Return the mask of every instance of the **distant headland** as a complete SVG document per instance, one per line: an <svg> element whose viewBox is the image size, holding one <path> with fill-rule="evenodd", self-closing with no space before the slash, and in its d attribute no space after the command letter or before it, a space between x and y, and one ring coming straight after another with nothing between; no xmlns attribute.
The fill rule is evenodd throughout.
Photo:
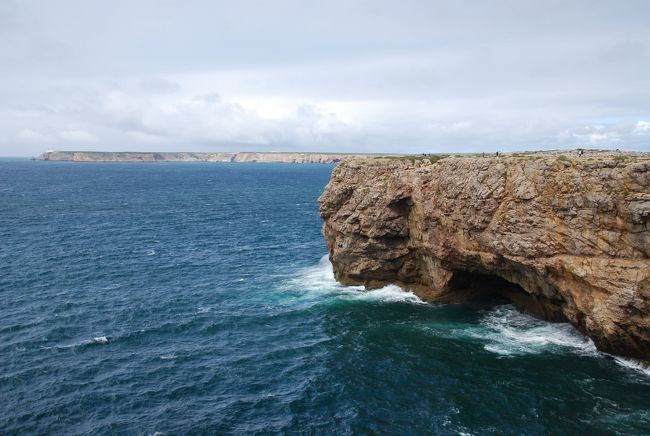
<svg viewBox="0 0 650 436"><path fill-rule="evenodd" d="M650 158L650 153L644 152L625 152L617 150L556 150L513 152L498 152L435 154L420 153L416 154L358 153L298 152L157 152L60 151L48 150L35 159L47 161L100 162L248 162L271 163L313 163L330 164L352 159L407 160L413 161L423 159L434 161L447 157L510 157L543 158L553 157L566 158L574 157L595 158L615 158L619 159L642 158Z"/></svg>
<svg viewBox="0 0 650 436"><path fill-rule="evenodd" d="M39 156L38 160L53 161L98 162L251 162L274 163L333 163L352 158L366 158L381 155L363 154L293 152L193 152L110 152L88 151L48 151Z"/></svg>

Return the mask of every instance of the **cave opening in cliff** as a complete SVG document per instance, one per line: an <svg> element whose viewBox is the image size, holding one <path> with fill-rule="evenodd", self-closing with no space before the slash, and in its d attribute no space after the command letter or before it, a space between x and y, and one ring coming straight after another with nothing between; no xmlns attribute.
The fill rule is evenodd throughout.
<svg viewBox="0 0 650 436"><path fill-rule="evenodd" d="M488 274L459 270L454 270L449 286L449 290L457 300L471 303L484 304L488 305L509 303L521 310L541 318L552 321L566 321L557 302L552 302L529 293L520 286L494 274Z"/></svg>
<svg viewBox="0 0 650 436"><path fill-rule="evenodd" d="M389 204L389 207L398 213L402 216L407 216L410 212L411 208L413 204L411 197L405 197L394 201Z"/></svg>

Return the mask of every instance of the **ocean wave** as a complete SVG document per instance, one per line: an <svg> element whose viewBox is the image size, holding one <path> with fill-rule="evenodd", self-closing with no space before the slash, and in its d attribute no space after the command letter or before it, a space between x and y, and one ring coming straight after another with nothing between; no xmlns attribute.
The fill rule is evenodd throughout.
<svg viewBox="0 0 650 436"><path fill-rule="evenodd" d="M343 286L335 280L332 264L329 260L328 255L323 255L317 265L305 268L299 271L295 277L289 280L286 287L293 289L314 292L323 292L330 293L334 291L339 291L347 289L360 291L365 289L363 286Z"/></svg>
<svg viewBox="0 0 650 436"><path fill-rule="evenodd" d="M406 291L395 285L388 285L378 289L366 291L357 291L359 290L346 291L340 295L343 298L348 300L365 301L378 301L390 303L395 302L399 302L421 304L425 304L422 300L413 293L409 291Z"/></svg>
<svg viewBox="0 0 650 436"><path fill-rule="evenodd" d="M341 299L351 301L367 301L393 303L412 303L425 304L416 295L409 291L404 290L395 285L388 285L378 289L370 290L366 290L364 286L345 286L337 282L335 278L332 265L327 255L324 255L317 265L303 269L295 277L291 279L285 284L284 289L303 292L313 295L331 296Z"/></svg>
<svg viewBox="0 0 650 436"><path fill-rule="evenodd" d="M66 344L50 346L43 346L42 348L47 350L52 349L57 349L61 350L73 348L86 346L95 345L107 344L109 341L108 337L104 336L98 336L92 338Z"/></svg>
<svg viewBox="0 0 650 436"><path fill-rule="evenodd" d="M494 308L481 317L479 322L480 328L471 330L470 335L487 342L484 346L485 350L504 356L514 356L526 354L537 354L549 351L569 351L581 354L592 355L598 353L593 342L568 323L554 323L542 320L519 311L513 305L502 305Z"/></svg>
<svg viewBox="0 0 650 436"><path fill-rule="evenodd" d="M161 355L160 358L162 360L173 360L177 358L178 357L174 354L170 354L166 355Z"/></svg>
<svg viewBox="0 0 650 436"><path fill-rule="evenodd" d="M618 356L611 356L616 363L624 368L632 370L636 372L644 375L650 377L650 367L644 363L635 359L629 358L625 358Z"/></svg>
<svg viewBox="0 0 650 436"><path fill-rule="evenodd" d="M504 305L497 307L483 316L480 323L484 329L473 335L489 342L483 347L488 351L505 356L513 356L546 352L570 351L577 354L603 358L608 357L621 367L650 377L650 368L644 363L634 359L611 355L598 351L592 340L582 334L574 327L567 323L555 323L539 319L519 311L513 305Z"/></svg>
<svg viewBox="0 0 650 436"><path fill-rule="evenodd" d="M512 305L499 305L481 315L478 325L469 326L459 329L453 329L453 336L467 336L484 342L483 349L504 357L513 357L530 354L539 354L547 352L566 352L595 357L605 357L605 353L599 352L591 339L585 336L570 324L545 321L520 311ZM367 290L362 286L344 286L336 281L330 259L325 255L320 260L317 265L303 269L284 286L285 290L304 292L310 297L333 297L340 300L349 301L426 304L412 292L404 290L396 285L390 285L374 290ZM650 368L641 362L616 356L609 356L622 367L650 376Z"/></svg>

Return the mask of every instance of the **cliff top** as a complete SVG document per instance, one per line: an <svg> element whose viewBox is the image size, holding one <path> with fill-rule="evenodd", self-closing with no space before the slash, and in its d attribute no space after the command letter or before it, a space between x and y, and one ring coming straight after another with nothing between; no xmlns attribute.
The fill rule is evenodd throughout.
<svg viewBox="0 0 650 436"><path fill-rule="evenodd" d="M640 161L650 160L650 152L632 152L612 150L577 150L557 150L520 152L494 153L467 153L445 154L431 154L389 155L361 157L355 159L356 162L366 164L383 164L401 162L422 165L432 164L444 159L473 159L500 160L528 160L532 161L541 160L558 160L566 163L591 162L599 160L608 161L612 160L619 163L629 163Z"/></svg>
<svg viewBox="0 0 650 436"><path fill-rule="evenodd" d="M550 159L562 161L566 163L583 162L591 162L595 160L613 160L619 163L631 163L636 161L650 159L650 153L603 150L563 150L501 153L467 153L445 154L408 154L410 155L360 153L276 152L127 152L87 151L48 151L39 156L41 160L91 162L253 162L329 163L345 161L352 165L351 161L359 163L377 165L400 163L399 166L413 165L418 166L429 165L444 159L485 159L490 161L523 160L537 160Z"/></svg>

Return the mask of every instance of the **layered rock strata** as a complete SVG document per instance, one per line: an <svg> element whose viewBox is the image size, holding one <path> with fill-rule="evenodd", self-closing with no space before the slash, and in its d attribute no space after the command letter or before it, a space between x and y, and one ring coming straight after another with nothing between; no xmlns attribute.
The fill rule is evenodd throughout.
<svg viewBox="0 0 650 436"><path fill-rule="evenodd" d="M337 166L320 200L323 230L336 278L346 284L363 284L370 288L392 283L411 289L424 300L431 302L468 301L495 297L508 299L520 307L546 319L570 322L593 340L599 349L612 353L649 360L650 350L650 158L635 156L572 159L534 156L502 157L446 158L434 163L427 160L372 159L345 161Z"/></svg>

